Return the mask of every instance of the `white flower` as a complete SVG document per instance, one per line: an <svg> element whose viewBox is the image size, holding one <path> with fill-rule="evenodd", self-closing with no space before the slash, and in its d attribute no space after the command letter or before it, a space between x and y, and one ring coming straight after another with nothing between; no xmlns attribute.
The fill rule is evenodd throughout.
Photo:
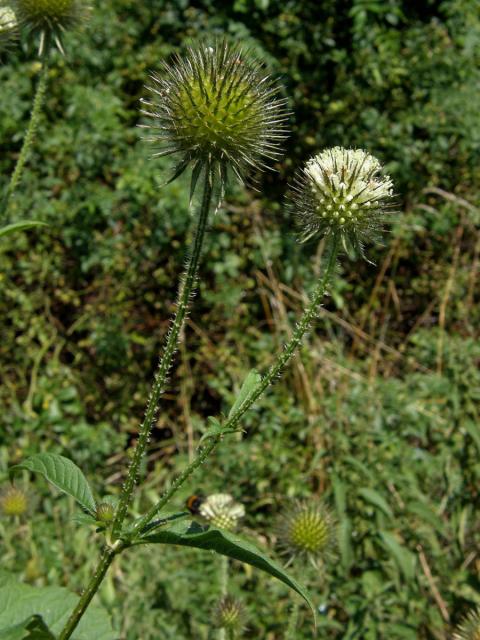
<svg viewBox="0 0 480 640"><path fill-rule="evenodd" d="M240 503L235 501L231 495L219 493L221 494L211 494L202 502L199 508L199 513L202 517L213 525L220 528L227 529L233 529L237 525L239 520L245 516L245 507Z"/></svg>

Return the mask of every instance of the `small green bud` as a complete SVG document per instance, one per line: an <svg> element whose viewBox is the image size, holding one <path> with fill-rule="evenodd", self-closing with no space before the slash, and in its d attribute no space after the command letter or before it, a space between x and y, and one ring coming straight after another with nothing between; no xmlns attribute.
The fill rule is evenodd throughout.
<svg viewBox="0 0 480 640"><path fill-rule="evenodd" d="M96 516L97 520L105 524L109 524L113 521L115 513L115 505L110 502L102 502L97 505L96 510Z"/></svg>
<svg viewBox="0 0 480 640"><path fill-rule="evenodd" d="M24 515L27 511L28 507L28 497L25 491L15 486L12 485L4 489L0 497L0 509L3 514L11 517Z"/></svg>
<svg viewBox="0 0 480 640"><path fill-rule="evenodd" d="M20 23L24 25L35 35L40 34L39 56L48 51L52 40L63 55L62 35L65 31L75 29L89 15L90 7L86 0L12 0L14 8L17 14Z"/></svg>
<svg viewBox="0 0 480 640"><path fill-rule="evenodd" d="M471 611L465 616L456 629L452 640L480 640L480 607Z"/></svg>
<svg viewBox="0 0 480 640"><path fill-rule="evenodd" d="M211 494L201 502L198 512L201 516L211 524L216 527L228 530L232 530L236 528L240 519L244 517L245 513L245 507L240 503L235 501L231 495L227 494Z"/></svg>
<svg viewBox="0 0 480 640"><path fill-rule="evenodd" d="M295 502L291 507L287 508L279 518L277 524L278 543L284 554L289 555L291 560L298 558L310 560L315 566L328 555L334 543L336 529L334 519L328 508L321 502L313 500Z"/></svg>
<svg viewBox="0 0 480 640"><path fill-rule="evenodd" d="M297 220L302 243L314 236L325 237L339 236L347 253L352 249L364 257L363 248L365 243L378 240L387 215L391 211L393 200L393 184L389 176L383 175L381 163L374 157L363 150L335 147L326 150L311 158L297 175L290 196L290 207Z"/></svg>
<svg viewBox="0 0 480 640"><path fill-rule="evenodd" d="M152 135L147 139L159 145L157 156L175 154L181 157L173 177L178 176L193 162L192 191L194 187L194 176L205 166L215 167L223 188L227 178L227 170L231 169L241 179L253 170L267 168L267 162L277 160L280 156L280 144L286 136L284 100L277 98L278 88L263 70L261 65L238 47L223 42L207 46L202 44L188 50L184 57L177 56L172 65L163 64L160 74L152 75L152 85L148 87L153 95L152 101L143 101L147 108L143 113L152 118L152 124L146 127L152 129Z"/></svg>
<svg viewBox="0 0 480 640"><path fill-rule="evenodd" d="M236 632L240 632L242 628L244 620L244 608L241 602L237 599L229 595L226 595L218 602L214 610L213 621L213 625L217 628L226 629L232 635Z"/></svg>

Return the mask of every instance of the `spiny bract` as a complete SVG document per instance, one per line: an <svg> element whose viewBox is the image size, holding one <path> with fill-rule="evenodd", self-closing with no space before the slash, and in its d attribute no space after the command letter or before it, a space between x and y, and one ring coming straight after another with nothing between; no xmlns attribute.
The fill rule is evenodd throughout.
<svg viewBox="0 0 480 640"><path fill-rule="evenodd" d="M205 165L214 166L224 187L230 167L241 180L252 170L268 167L268 161L276 161L280 156L280 144L286 136L284 100L277 98L278 88L263 70L261 64L236 46L221 42L211 46L201 45L189 49L184 57L176 56L172 65L164 63L160 73L152 75L153 84L148 89L153 93L153 100L143 102L148 108L143 112L153 120L147 127L153 130L149 140L160 145L156 157L178 153L181 157L174 173L174 179L193 162L192 189L195 188L195 177Z"/></svg>
<svg viewBox="0 0 480 640"><path fill-rule="evenodd" d="M290 556L292 561L296 558L309 559L315 566L318 561L322 561L330 551L333 545L335 536L335 525L333 517L328 508L321 502L314 500L297 501L283 512L278 520L277 525L278 544L284 554Z"/></svg>
<svg viewBox="0 0 480 640"><path fill-rule="evenodd" d="M8 48L11 43L15 40L18 34L17 29L18 24L16 15L11 6L6 3L0 2L0 52Z"/></svg>
<svg viewBox="0 0 480 640"><path fill-rule="evenodd" d="M76 27L87 17L90 10L89 4L83 0L14 0L14 7L20 22L35 34L40 34L40 42L39 51L40 55L49 48L51 40L55 43L60 51L64 53L61 37L64 32Z"/></svg>
<svg viewBox="0 0 480 640"><path fill-rule="evenodd" d="M453 640L480 640L480 609L475 609L477 610L470 611L463 619L458 626L453 636Z"/></svg>
<svg viewBox="0 0 480 640"><path fill-rule="evenodd" d="M309 160L298 174L290 196L290 200L299 228L301 241L305 241L315 235L326 237L336 235L340 237L346 250L354 249L363 256L363 247L365 242L376 240L384 226L386 214L392 209L393 183L389 176L383 175L381 164L375 157L360 149L346 149L339 146L323 151Z"/></svg>

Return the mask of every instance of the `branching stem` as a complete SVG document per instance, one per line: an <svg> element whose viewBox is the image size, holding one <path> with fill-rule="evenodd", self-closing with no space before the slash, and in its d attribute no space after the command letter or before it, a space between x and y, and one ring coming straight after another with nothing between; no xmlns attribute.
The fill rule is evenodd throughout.
<svg viewBox="0 0 480 640"><path fill-rule="evenodd" d="M310 302L301 319L297 325L289 341L285 346L282 353L278 355L268 371L257 385L238 408L223 425L223 433L234 431L243 416L256 401L262 396L265 391L280 375L318 315L318 308L321 303L334 271L339 248L339 236L334 236L331 245L324 273L314 290ZM176 478L157 504L152 507L136 524L134 532L141 533L142 529L158 514L182 485L210 455L222 439L222 433L208 439L206 444L199 453L180 475Z"/></svg>

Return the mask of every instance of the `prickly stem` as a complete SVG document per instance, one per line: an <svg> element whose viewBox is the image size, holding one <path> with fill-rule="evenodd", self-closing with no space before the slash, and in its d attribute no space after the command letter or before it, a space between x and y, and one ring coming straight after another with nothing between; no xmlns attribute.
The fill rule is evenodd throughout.
<svg viewBox="0 0 480 640"><path fill-rule="evenodd" d="M145 453L150 435L157 413L159 400L164 390L166 381L178 344L180 335L189 307L189 303L195 288L199 262L203 245L212 197L214 168L208 165L205 169L205 182L202 201L199 213L193 244L185 272L182 278L178 297L177 310L170 330L167 337L162 357L160 361L148 401L144 419L140 427L139 436L117 509L112 530L113 539L119 536L138 477L141 461Z"/></svg>

